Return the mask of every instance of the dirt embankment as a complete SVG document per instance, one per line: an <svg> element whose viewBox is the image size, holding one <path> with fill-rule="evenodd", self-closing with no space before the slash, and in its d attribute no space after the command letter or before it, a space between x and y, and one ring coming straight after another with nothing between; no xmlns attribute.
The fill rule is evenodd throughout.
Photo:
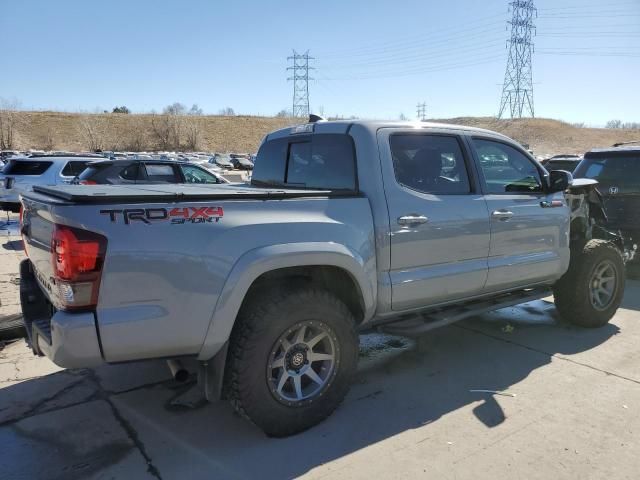
<svg viewBox="0 0 640 480"><path fill-rule="evenodd" d="M297 119L242 116L191 116L179 117L177 124L162 124L163 116L143 114L80 114L56 112L13 112L14 134L14 148L81 151L90 149L97 144L104 150L160 150L190 149L195 139L196 150L216 151L255 152L265 134L273 130L297 123ZM530 146L536 155L563 153L582 153L594 147L609 146L616 142L640 140L640 131L596 128L579 128L558 120L540 119L499 120L491 117L462 117L451 119L440 119L436 121L480 127L500 132Z"/></svg>

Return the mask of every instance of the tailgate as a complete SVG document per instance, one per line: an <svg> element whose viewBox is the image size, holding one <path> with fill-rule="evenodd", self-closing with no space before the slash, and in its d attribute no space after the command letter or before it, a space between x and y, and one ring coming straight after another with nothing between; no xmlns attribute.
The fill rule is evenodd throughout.
<svg viewBox="0 0 640 480"><path fill-rule="evenodd" d="M43 202L23 198L22 203L23 207L21 232L24 244L25 252L31 261L36 279L48 296L52 295L52 291L49 279L53 277L53 271L51 255L51 244L54 225L53 218L51 214L51 205Z"/></svg>

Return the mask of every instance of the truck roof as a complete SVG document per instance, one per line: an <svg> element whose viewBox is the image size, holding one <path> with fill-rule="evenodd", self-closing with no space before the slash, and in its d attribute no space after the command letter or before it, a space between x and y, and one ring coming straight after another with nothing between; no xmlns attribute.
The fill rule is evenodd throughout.
<svg viewBox="0 0 640 480"><path fill-rule="evenodd" d="M640 145L633 146L623 146L613 147L595 148L588 151L585 155L593 154L612 153L640 153Z"/></svg>
<svg viewBox="0 0 640 480"><path fill-rule="evenodd" d="M359 120L345 120L325 121L319 121L296 125L271 132L267 137L268 140L301 133L347 133L349 129L356 125L364 127L374 133L383 128L407 128L425 130L448 130L471 133L486 134L513 142L509 137L493 131L485 129L454 124L414 121Z"/></svg>

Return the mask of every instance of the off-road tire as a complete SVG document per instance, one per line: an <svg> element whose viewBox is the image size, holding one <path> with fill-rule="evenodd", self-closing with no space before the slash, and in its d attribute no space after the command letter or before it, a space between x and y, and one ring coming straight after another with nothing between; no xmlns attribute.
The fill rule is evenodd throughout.
<svg viewBox="0 0 640 480"><path fill-rule="evenodd" d="M616 246L610 242L603 240L595 239L589 241L581 251L572 251L569 269L554 287L554 298L556 307L562 318L575 325L588 328L595 328L605 326L616 312L622 300L625 284L625 267L622 255ZM590 286L595 269L605 261L610 261L616 273L616 280L615 291L611 300L607 307L601 310L594 307L590 299Z"/></svg>
<svg viewBox="0 0 640 480"><path fill-rule="evenodd" d="M231 336L225 374L224 394L239 413L262 429L268 436L283 437L299 433L321 422L337 408L347 394L357 366L358 350L358 338L353 315L344 303L331 293L323 289L308 285L304 286L286 286L267 290L245 302L239 314ZM276 399L268 384L266 372L272 348L280 336L295 325L308 320L324 322L334 332L340 360L335 367L335 373L322 395L306 404L292 406L284 404Z"/></svg>

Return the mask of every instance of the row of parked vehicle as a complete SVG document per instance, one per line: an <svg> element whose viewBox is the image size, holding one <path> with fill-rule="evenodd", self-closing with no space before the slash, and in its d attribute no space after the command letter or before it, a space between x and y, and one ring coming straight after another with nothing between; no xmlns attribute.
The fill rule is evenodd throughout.
<svg viewBox="0 0 640 480"><path fill-rule="evenodd" d="M107 184L114 185L137 184L223 184L230 183L223 175L224 171L208 162L195 163L183 160L116 157L106 158L99 154L40 154L27 157L13 157L8 159L0 174L0 208L18 213L20 207L19 198L20 194L30 191L36 185L50 186L64 184L77 184L88 185Z"/></svg>
<svg viewBox="0 0 640 480"><path fill-rule="evenodd" d="M221 173L226 170L230 170L234 169L248 171L253 170L255 157L255 154L241 153L230 153L184 152L131 152L101 151L96 155L113 160L131 159L140 160L167 160L182 161L199 164L208 164L210 168ZM62 151L56 151L48 152L37 150L24 151L10 150L2 150L0 153L0 165L6 163L10 158L23 157L59 156L59 157L80 155L78 153ZM94 153L86 153L89 155L94 155Z"/></svg>

